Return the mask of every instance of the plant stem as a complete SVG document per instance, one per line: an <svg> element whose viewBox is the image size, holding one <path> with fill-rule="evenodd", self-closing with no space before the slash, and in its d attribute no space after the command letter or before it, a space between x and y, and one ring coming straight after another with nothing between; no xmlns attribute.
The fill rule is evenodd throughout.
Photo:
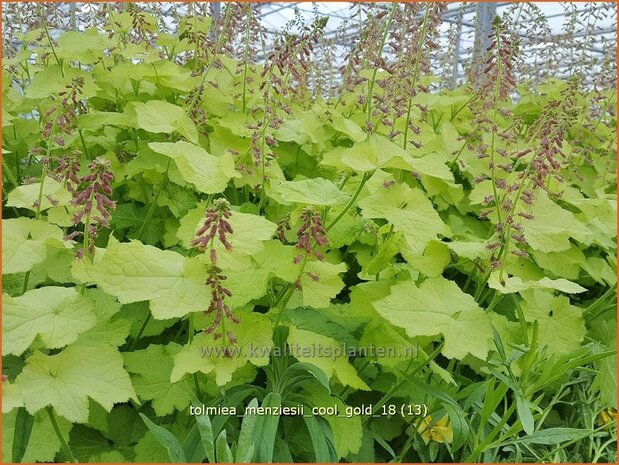
<svg viewBox="0 0 619 465"><path fill-rule="evenodd" d="M39 219L41 211L41 205L45 178L47 173L45 167L43 167L40 179L40 184L37 202L37 205L35 213L35 220ZM22 295L27 291L29 279L32 272L29 269L24 276L24 280L22 288ZM49 156L49 146L47 152L47 156ZM28 234L28 238L31 238L30 234Z"/></svg>
<svg viewBox="0 0 619 465"><path fill-rule="evenodd" d="M604 303L608 297L614 295L617 289L617 285L616 283L611 287L601 296L597 299L591 304L583 310L583 316L590 315L592 311L596 309Z"/></svg>
<svg viewBox="0 0 619 465"><path fill-rule="evenodd" d="M140 240L144 231L150 220L154 212L159 197L164 187L167 183L168 179L168 174L171 163L171 158L169 158L164 172L163 178L159 185L154 198L150 206L146 216L137 234L136 239Z"/></svg>
<svg viewBox="0 0 619 465"><path fill-rule="evenodd" d="M67 442L63 436L61 432L52 406L47 406L46 409L47 412L56 435L60 442L63 450L69 461L73 463L78 463L70 448Z"/></svg>
<svg viewBox="0 0 619 465"><path fill-rule="evenodd" d="M149 308L149 310L145 319L137 334L129 348L129 351L133 351L144 332L148 324L152 317L152 315Z"/></svg>
<svg viewBox="0 0 619 465"><path fill-rule="evenodd" d="M500 89L502 78L502 69L503 59L500 53L497 53L497 72L496 83L494 91L493 118L492 127L491 142L490 165L490 169L494 201L496 209L498 223L502 223L501 210L501 204L499 201L499 197L496 182L495 143L497 128L498 106L499 105ZM500 50L501 36L499 32L495 33L496 50Z"/></svg>
<svg viewBox="0 0 619 465"><path fill-rule="evenodd" d="M78 128L78 132L80 139L86 158L90 160L89 152L88 151L83 134L82 130Z"/></svg>
<svg viewBox="0 0 619 465"><path fill-rule="evenodd" d="M325 231L327 232L334 227L355 203L363 188L365 184L369 179L372 173L366 172L363 176L357 189L348 203L340 213L330 224L325 227Z"/></svg>
<svg viewBox="0 0 619 465"><path fill-rule="evenodd" d="M190 345L194 339L195 333L195 316L194 312L189 314L188 329L188 344ZM192 377L196 391L196 395L197 395L199 399L202 399L202 393L199 384L198 377L198 373L192 373Z"/></svg>
<svg viewBox="0 0 619 465"><path fill-rule="evenodd" d="M13 185L14 187L18 187L19 183L14 174L13 174L5 160L4 155L2 155L2 161L3 173L6 173L6 175L9 180Z"/></svg>

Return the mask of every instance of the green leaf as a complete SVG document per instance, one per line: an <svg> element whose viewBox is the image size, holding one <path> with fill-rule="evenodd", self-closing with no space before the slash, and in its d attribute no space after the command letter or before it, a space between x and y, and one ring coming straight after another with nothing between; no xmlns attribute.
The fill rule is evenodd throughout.
<svg viewBox="0 0 619 465"><path fill-rule="evenodd" d="M258 366L268 365L270 352L273 346L271 320L260 313L244 312L237 315L240 320L238 325L227 322L227 330L231 331L237 339L237 343L226 351L220 340L215 340L212 336L201 333L195 336L192 343L187 345L174 356L174 366L170 378L172 382L178 382L184 375L199 372L213 375L218 386L222 386L231 381L235 371L248 363Z"/></svg>
<svg viewBox="0 0 619 465"><path fill-rule="evenodd" d="M363 324L370 322L370 318L361 318L355 317L347 313L341 314L335 309L343 306L332 306L322 310L315 310L308 308L299 308L286 310L284 318L290 321L295 327L327 336L340 342L344 342L350 346L354 346L358 342L355 335Z"/></svg>
<svg viewBox="0 0 619 465"><path fill-rule="evenodd" d="M223 429L218 436L215 443L216 449L216 455L218 463L232 463L233 461L232 453L228 444L227 443L227 436L226 431L227 430Z"/></svg>
<svg viewBox="0 0 619 465"><path fill-rule="evenodd" d="M445 268L451 261L451 256L448 248L446 244L437 240L433 240L428 243L421 257L415 253L410 257L406 246L402 250L402 254L412 268L418 271L427 277L436 278L441 276Z"/></svg>
<svg viewBox="0 0 619 465"><path fill-rule="evenodd" d="M320 417L308 416L303 415L303 419L310 435L314 453L315 463L337 463L337 453L335 449L333 434L330 426L326 420Z"/></svg>
<svg viewBox="0 0 619 465"><path fill-rule="evenodd" d="M63 32L58 39L58 47L56 51L58 57L87 64L93 63L102 58L104 49L109 48L109 42L106 36L100 34L97 28L93 27L82 32L72 31Z"/></svg>
<svg viewBox="0 0 619 465"><path fill-rule="evenodd" d="M565 296L555 296L551 293L540 290L521 291L524 300L521 305L526 321L537 322L539 329L538 337L540 345L546 346L549 354L566 354L578 348L584 339L586 332L585 324L582 314L582 310L570 304L569 298Z"/></svg>
<svg viewBox="0 0 619 465"><path fill-rule="evenodd" d="M279 420L279 415L267 414L259 416L254 428L256 441L256 448L254 462L261 462L265 463L272 462L275 442L277 435ZM282 402L281 395L276 392L270 392L265 397L261 407L279 407Z"/></svg>
<svg viewBox="0 0 619 465"><path fill-rule="evenodd" d="M23 407L23 402L20 391L19 387L16 383L12 383L7 380L2 382L2 413L7 413L16 408Z"/></svg>
<svg viewBox="0 0 619 465"><path fill-rule="evenodd" d="M556 445L565 442L577 440L592 435L592 430L584 429L561 427L554 427L536 431L526 436L509 442L509 444L528 444L551 445Z"/></svg>
<svg viewBox="0 0 619 465"><path fill-rule="evenodd" d="M197 143L198 139L198 134L194 124L181 107L159 100L151 100L145 103L139 102L131 102L132 108L135 112L138 127L152 133L170 133L177 131L191 142Z"/></svg>
<svg viewBox="0 0 619 465"><path fill-rule="evenodd" d="M4 310L2 319L3 323L3 343L2 351L3 355L10 353L20 355L27 350L38 335L41 340L44 348L54 349L61 348L76 341L79 334L94 327L96 322L94 302L87 297L79 294L75 288L55 287L50 286L31 290L18 297L3 295Z"/></svg>
<svg viewBox="0 0 619 465"><path fill-rule="evenodd" d="M62 91L67 91L66 86L70 84L73 78L80 77L84 79L84 83L82 89L81 98L87 99L96 95L100 88L94 84L92 74L86 73L83 70L76 67L65 66L61 69L59 65L55 64L50 66L45 67L35 74L30 84L25 91L25 96L30 99L44 99L52 95Z"/></svg>
<svg viewBox="0 0 619 465"><path fill-rule="evenodd" d="M288 282L294 282L300 271L300 266L293 263L295 251L294 247L282 245L279 241L264 242L264 248L255 255L228 266L225 271L227 277L226 286L232 293L229 302L233 305L238 307L246 304L252 300L259 298L267 294L269 280L275 277L282 279ZM223 257L227 256L224 252Z"/></svg>
<svg viewBox="0 0 619 465"><path fill-rule="evenodd" d="M91 346L105 345L120 346L124 343L130 332L131 325L130 321L118 315L121 309L121 305L117 302L115 298L98 289L91 289L86 294L94 303L94 310L96 318L96 323L94 327L80 334L74 345Z"/></svg>
<svg viewBox="0 0 619 465"><path fill-rule="evenodd" d="M237 445L235 461L237 463L250 463L255 451L254 434L255 426L258 419L258 415L245 415L242 421ZM258 407L258 400L254 398L248 403L247 407L252 408Z"/></svg>
<svg viewBox="0 0 619 465"><path fill-rule="evenodd" d="M324 142L327 138L323 118L312 110L300 112L298 119L287 118L284 124L275 131L274 135L277 140L282 141L295 142L300 145L315 144L324 147Z"/></svg>
<svg viewBox="0 0 619 465"><path fill-rule="evenodd" d="M204 450L209 463L215 463L215 453L213 432L212 425L210 419L207 415L200 414L195 416Z"/></svg>
<svg viewBox="0 0 619 465"><path fill-rule="evenodd" d="M162 463L169 461L169 457L164 446L161 445L152 432L148 431L137 443L134 447L135 455L134 459L136 463L148 463L146 462ZM214 462L210 461L208 462L212 463Z"/></svg>
<svg viewBox="0 0 619 465"><path fill-rule="evenodd" d="M40 352L36 352L28 358L22 373L17 377L16 382L20 387L26 408L32 415L48 405L52 406L57 414L72 422L85 423L88 419L88 397L110 411L114 404L137 398L128 375L123 368L122 357L117 350L109 346L89 347L79 347L71 346L54 355L46 355Z"/></svg>
<svg viewBox="0 0 619 465"><path fill-rule="evenodd" d="M340 415L328 415L324 417L333 433L326 436L329 441L331 435L335 447L336 453L339 458L343 458L352 453L358 452L362 445L363 432L361 416L357 415L347 417L341 413L346 411L347 405L338 397L330 395L322 389L314 386L306 388L310 393L310 397L314 406L330 406L337 405Z"/></svg>
<svg viewBox="0 0 619 465"><path fill-rule="evenodd" d="M308 331L302 330L290 325L289 330L288 343L291 348L293 356L302 362L317 366L330 377L336 376L339 381L342 385L362 390L370 390L366 383L359 377L355 369L348 361L348 355L344 347L338 342L331 338Z"/></svg>
<svg viewBox="0 0 619 465"><path fill-rule="evenodd" d="M385 137L378 135L371 135L367 141L355 143L352 147L344 151L341 156L341 162L354 170L362 172L371 172L377 169L392 168L397 168L407 170L413 170L414 160L408 152Z"/></svg>
<svg viewBox="0 0 619 465"><path fill-rule="evenodd" d="M127 243L120 243L111 236L108 248L103 252L97 252L95 263L91 265L80 262L74 263L73 274L80 280L96 284L107 293L116 297L123 304L148 300L153 317L157 319L167 319L183 316L191 312L198 311L209 305L211 297L209 288L204 284L207 275L205 266L201 264L197 258L187 258L175 252L144 245L138 241Z"/></svg>
<svg viewBox="0 0 619 465"><path fill-rule="evenodd" d="M338 274L345 272L347 268L346 263L342 262L337 264L333 264L321 261L308 261L305 267L305 271L300 279L302 298L302 305L306 307L320 308L324 308L329 306L333 298L343 289L345 284ZM290 307L296 306L291 299Z"/></svg>
<svg viewBox="0 0 619 465"><path fill-rule="evenodd" d="M317 380L327 391L327 392L331 393L331 390L329 377L322 369L315 365L308 363L302 362L298 362L288 367L285 373L288 375L293 376L298 372L309 375Z"/></svg>
<svg viewBox="0 0 619 465"><path fill-rule="evenodd" d="M351 120L343 116L338 112L336 110L330 109L331 115L331 124L334 129L350 137L353 142L361 142L365 140L366 136L365 132L358 124Z"/></svg>
<svg viewBox="0 0 619 465"><path fill-rule="evenodd" d="M605 405L617 405L617 354L604 358L596 362L595 367L598 372L595 378L592 386L595 390L600 392L601 402ZM598 318L588 323L590 330L590 336L599 341L605 347L609 349L613 349L617 347L617 321L615 316L607 314L606 318ZM3 407L5 393L6 383L3 386Z"/></svg>
<svg viewBox="0 0 619 465"><path fill-rule="evenodd" d="M130 116L125 113L114 112L94 111L95 112L79 115L77 119L77 126L82 129L86 129L97 130L104 126L112 126L127 127L132 126L132 122Z"/></svg>
<svg viewBox="0 0 619 465"><path fill-rule="evenodd" d="M149 345L147 349L124 353L125 367L131 375L132 383L139 398L143 401L152 401L152 406L157 416L164 416L172 413L176 410L182 411L191 404L191 393L188 388L181 383L170 383L170 377L174 364L174 356L183 348L179 344L170 343L166 345Z"/></svg>
<svg viewBox="0 0 619 465"><path fill-rule="evenodd" d="M440 234L448 236L448 230L443 222L424 193L419 189L412 189L408 186L399 184L386 189L381 189L360 201L359 205L362 209L362 215L367 218L385 218L394 226L394 230L403 232L405 236L407 247L411 256L416 255L421 256L429 242Z"/></svg>
<svg viewBox="0 0 619 465"><path fill-rule="evenodd" d="M219 157L215 157L199 146L183 141L171 142L152 142L147 145L154 151L172 158L184 179L192 184L201 192L209 194L215 194L223 191L226 187L231 178L240 176L235 170L234 161L228 153Z"/></svg>
<svg viewBox="0 0 619 465"><path fill-rule="evenodd" d="M34 417L27 412L25 408L18 408L16 415L13 441L12 448L12 454L13 462L17 463L21 462L29 444L34 421Z"/></svg>
<svg viewBox="0 0 619 465"><path fill-rule="evenodd" d="M287 205L297 203L306 205L327 206L345 205L350 199L350 195L342 192L337 187L332 181L319 177L297 181L282 181L272 180L270 196L278 202Z"/></svg>
<svg viewBox="0 0 619 465"><path fill-rule="evenodd" d="M187 462L182 446L176 437L168 430L156 424L143 414L139 413L144 422L160 444L166 448L171 462L178 463L183 463Z"/></svg>
<svg viewBox="0 0 619 465"><path fill-rule="evenodd" d="M557 252L568 250L571 246L569 239L573 238L580 241L585 241L591 233L581 222L577 220L574 214L562 208L548 198L544 191L540 191L536 194L537 198L531 210L531 214L535 217L531 220L524 220L522 224L524 231L524 235L527 242L534 250L538 250L544 252Z"/></svg>
<svg viewBox="0 0 619 465"><path fill-rule="evenodd" d="M40 182L31 184L22 185L15 188L9 193L6 205L10 207L23 208L34 211L38 210L35 204L41 198L39 211L44 211L52 207L53 205L50 199L54 200L58 205L63 206L69 205L72 197L70 192L68 192L64 186L50 177L45 177L42 188Z"/></svg>
<svg viewBox="0 0 619 465"><path fill-rule="evenodd" d="M488 284L490 288L495 289L504 294L520 292L529 289L553 289L572 294L584 292L588 290L574 282L562 278L554 279L545 277L535 281L524 281L520 278L515 276L511 277L506 274L502 284L499 279L499 271L492 271L489 277Z"/></svg>
<svg viewBox="0 0 619 465"><path fill-rule="evenodd" d="M43 262L47 256L47 244L59 247L64 247L62 240L64 235L61 229L44 221L22 217L13 219L6 219L2 221L2 269L4 274L24 272L31 270L33 266Z"/></svg>
<svg viewBox="0 0 619 465"><path fill-rule="evenodd" d="M517 409L518 417L520 421L525 432L530 435L534 432L535 424L534 418L529 407L530 403L518 394L516 396Z"/></svg>
<svg viewBox="0 0 619 465"><path fill-rule="evenodd" d="M477 304L472 296L463 292L455 282L440 278L428 279L417 287L413 281L406 281L395 284L391 289L390 295L373 303L373 305L380 314L391 323L406 330L410 337L444 335L445 343L442 352L446 357L462 359L469 354L484 360L491 348L492 333L490 317Z"/></svg>

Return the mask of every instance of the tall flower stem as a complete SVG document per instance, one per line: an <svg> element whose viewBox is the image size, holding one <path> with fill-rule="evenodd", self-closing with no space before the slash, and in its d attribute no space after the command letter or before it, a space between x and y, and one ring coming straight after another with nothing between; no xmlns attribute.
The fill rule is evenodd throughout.
<svg viewBox="0 0 619 465"><path fill-rule="evenodd" d="M430 11L430 8L434 8L434 5L426 4L426 6L419 43L415 59L415 65L413 73L411 88L411 92L414 93L417 82L420 66L421 57L422 57L423 46L427 32L428 23ZM403 149L406 149L408 141L409 126L413 104L413 95L411 94L408 100L406 118L403 137ZM400 178L402 174L400 170ZM400 182L403 180L399 178Z"/></svg>
<svg viewBox="0 0 619 465"><path fill-rule="evenodd" d="M45 165L42 170L39 182L40 182L39 190L37 200L35 214L35 220L39 219L41 212L41 204L43 196L43 192L44 184L47 173ZM22 294L26 292L28 287L29 279L32 271L29 270L25 272L23 285L22 288ZM50 140L53 135L54 125L50 133L50 139L47 143L46 154L46 158L49 158L50 152Z"/></svg>
<svg viewBox="0 0 619 465"><path fill-rule="evenodd" d="M65 77L63 68L62 64L57 55L55 48L51 39L47 25L47 21L45 19L43 15L43 8L39 5L39 13L42 24L49 44L53 55L55 60L59 67L61 72L61 76L64 78Z"/></svg>
<svg viewBox="0 0 619 465"><path fill-rule="evenodd" d="M495 151L496 153L496 140L498 109L502 76L502 61L503 59L500 53L497 53L497 74L494 92L493 113L490 155L490 170L493 193L494 197L498 222L502 223L501 212L501 207L498 196L498 192L496 182ZM495 37L496 43L496 49L500 51L501 37L500 31L497 30Z"/></svg>
<svg viewBox="0 0 619 465"><path fill-rule="evenodd" d="M366 120L367 125L370 125L372 121L372 103L374 87L378 71L378 67L375 67L373 71L372 78L368 83L367 111ZM384 32L382 36L378 51L378 56L381 57L393 20L396 11L399 7L399 3L394 2L391 8ZM368 135L369 138L369 132Z"/></svg>
<svg viewBox="0 0 619 465"><path fill-rule="evenodd" d="M83 253L83 259L90 263L91 258L89 255L90 228L91 216L91 212L89 211L86 216L84 227ZM80 294L84 295L86 288L86 284L87 283L83 282L80 288ZM91 193L89 202L92 203L94 196L94 189L92 193Z"/></svg>

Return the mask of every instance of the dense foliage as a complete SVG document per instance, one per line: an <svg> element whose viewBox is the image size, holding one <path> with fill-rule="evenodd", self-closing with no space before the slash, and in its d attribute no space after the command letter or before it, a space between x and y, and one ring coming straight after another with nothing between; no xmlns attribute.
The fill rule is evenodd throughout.
<svg viewBox="0 0 619 465"><path fill-rule="evenodd" d="M616 461L616 184L615 91L583 84L579 75L534 86L518 83L511 66L518 58L517 41L498 18L485 58L468 86L436 94L426 58L440 25L441 4L416 4L372 15L342 74L339 92L328 97L317 95L312 52L326 24L320 19L295 35L282 35L262 65L255 59L251 9L232 4L214 27L209 17L188 16L180 22L177 35L157 34L155 19L133 7L110 16L107 31L67 32L54 41L44 25L23 35L21 52L3 62L3 307L3 461L12 461L220 461ZM190 414L203 404L208 407L305 407L306 415L234 415L224 409L207 415ZM335 407L341 415L309 414L313 407ZM238 45L228 34L240 25L247 29ZM346 416L347 407L366 407Z"/></svg>

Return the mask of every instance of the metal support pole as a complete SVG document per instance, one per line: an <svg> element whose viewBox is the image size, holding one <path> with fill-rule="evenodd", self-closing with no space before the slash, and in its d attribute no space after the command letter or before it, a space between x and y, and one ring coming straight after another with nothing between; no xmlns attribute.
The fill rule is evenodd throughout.
<svg viewBox="0 0 619 465"><path fill-rule="evenodd" d="M475 27L475 36L471 68L473 80L477 88L477 78L483 68L483 63L486 50L490 43L490 35L492 31L492 22L496 14L497 2L481 2L477 4Z"/></svg>
<svg viewBox="0 0 619 465"><path fill-rule="evenodd" d="M482 59L485 54L486 49L490 43L489 35L492 33L492 22L496 14L497 6L497 2L481 2L477 4L476 24L474 54L474 59Z"/></svg>
<svg viewBox="0 0 619 465"><path fill-rule="evenodd" d="M212 2L211 4L213 15L213 19L215 20L220 16L221 8L221 3L219 2Z"/></svg>

